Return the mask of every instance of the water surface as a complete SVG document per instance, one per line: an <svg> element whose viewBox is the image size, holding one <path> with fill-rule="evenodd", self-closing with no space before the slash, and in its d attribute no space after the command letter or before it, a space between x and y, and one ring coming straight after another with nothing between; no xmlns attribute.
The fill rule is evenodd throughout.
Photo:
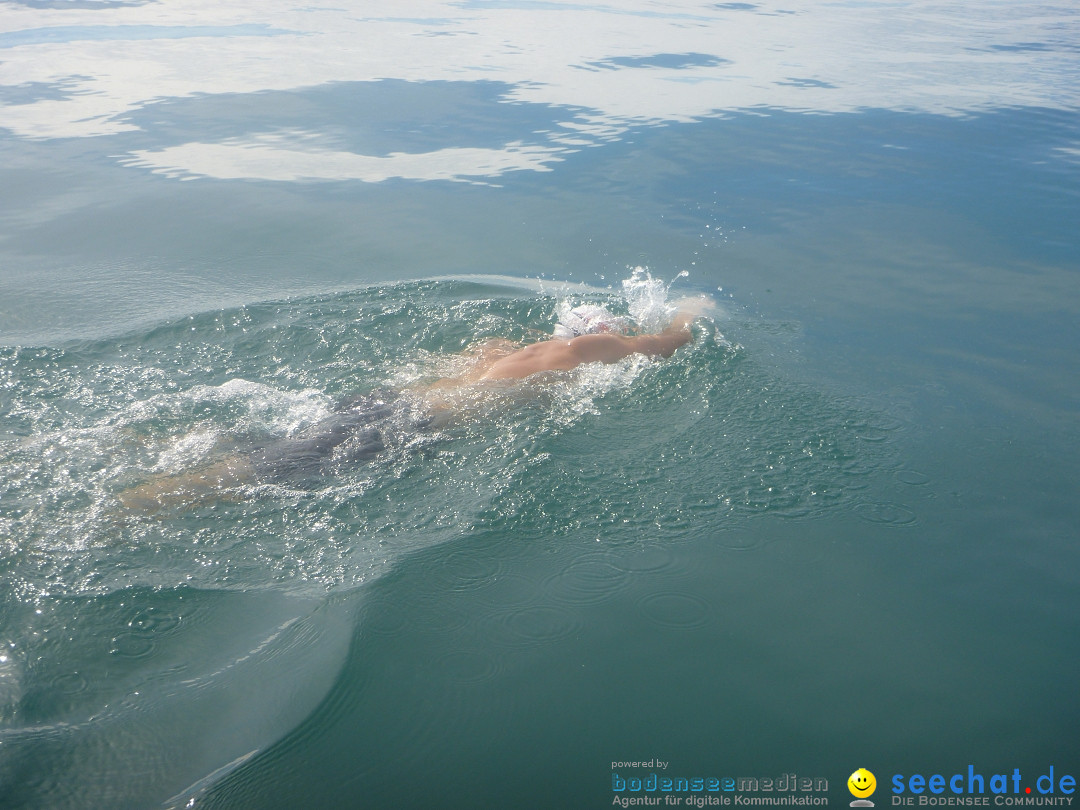
<svg viewBox="0 0 1080 810"><path fill-rule="evenodd" d="M831 804L851 801L843 783L861 765L878 775L880 802L892 773L1077 773L1078 473L1080 186L1076 10L1067 4L701 2L439 2L333 7L233 3L7 0L0 19L0 806L19 807L610 807L612 761L665 759L676 776L826 776ZM231 443L296 434L352 392L413 384L451 371L470 342L492 337L529 341L550 330L561 301L630 308L621 283L640 265L678 295L711 294L721 305L669 363L636 358L479 403L454 429L405 434L382 455L305 484L249 486L236 497L151 515L124 511L118 493L149 478L199 466Z"/></svg>

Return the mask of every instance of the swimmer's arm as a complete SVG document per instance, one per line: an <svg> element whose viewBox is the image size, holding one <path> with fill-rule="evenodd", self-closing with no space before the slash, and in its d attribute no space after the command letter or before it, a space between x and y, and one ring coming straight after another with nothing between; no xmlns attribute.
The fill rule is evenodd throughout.
<svg viewBox="0 0 1080 810"><path fill-rule="evenodd" d="M652 356L669 357L681 346L690 341L691 337L690 329L684 327L678 331L668 331L653 335L625 336L608 333L584 335L569 340L568 347L573 353L576 363L601 362L608 364L616 362L632 354L640 353Z"/></svg>
<svg viewBox="0 0 1080 810"><path fill-rule="evenodd" d="M660 333L630 336L607 333L580 336L570 340L569 345L582 362L596 362L613 363L630 355L637 353L668 358L680 347L691 341L692 335L689 327L693 320L712 304L707 298L685 299L679 302L679 308L670 325Z"/></svg>

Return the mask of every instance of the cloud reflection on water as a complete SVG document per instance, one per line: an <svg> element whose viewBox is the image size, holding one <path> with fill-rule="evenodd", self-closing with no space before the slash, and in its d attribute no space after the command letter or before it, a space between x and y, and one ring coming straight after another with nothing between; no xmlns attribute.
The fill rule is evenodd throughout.
<svg viewBox="0 0 1080 810"><path fill-rule="evenodd" d="M156 151L136 151L122 161L125 165L150 169L156 173L183 179L193 179L200 176L227 179L255 178L278 181L345 180L354 179L378 183L393 178L425 180L472 181L479 177L494 178L515 170L551 171L547 164L561 160L558 149L510 143L501 149L469 148L450 148L420 153L394 152L384 156L369 156L353 152L305 146L310 133L259 133L246 140L233 140L215 144L189 143Z"/></svg>
<svg viewBox="0 0 1080 810"><path fill-rule="evenodd" d="M161 101L278 92L305 93L334 82L495 82L506 89L492 104L543 107L561 117L551 126L512 133L500 144L438 143L412 153L393 148L372 152L330 147L319 137L321 121L309 125L252 123L248 131L218 138L196 135L179 142L161 128L154 143L121 147L121 163L171 176L298 181L352 179L376 182L395 177L425 180L496 178L511 170L547 171L568 152L621 138L634 127L700 120L753 109L835 113L874 109L960 115L1013 105L1074 110L1080 103L1074 62L1080 15L1069 7L999 4L971 10L939 0L904 3L812 4L807 0L773 0L752 4L637 0L616 6L563 3L413 1L390 17L363 16L350 9L293 5L285 0L255 4L172 0L155 4L9 8L1 25L0 97L20 101L0 106L0 125L20 139L103 138L146 130L138 117L152 110L167 115Z"/></svg>

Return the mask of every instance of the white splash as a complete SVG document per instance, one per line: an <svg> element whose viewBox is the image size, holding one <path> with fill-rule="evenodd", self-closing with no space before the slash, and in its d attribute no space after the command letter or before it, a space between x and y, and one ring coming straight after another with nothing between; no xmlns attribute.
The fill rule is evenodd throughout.
<svg viewBox="0 0 1080 810"><path fill-rule="evenodd" d="M662 280L653 277L647 268L639 267L633 269L631 277L622 281L622 291L629 313L641 331L654 332L662 330L669 322L676 308L668 302L669 291L674 281L666 283ZM676 275L676 280L689 275L685 270Z"/></svg>

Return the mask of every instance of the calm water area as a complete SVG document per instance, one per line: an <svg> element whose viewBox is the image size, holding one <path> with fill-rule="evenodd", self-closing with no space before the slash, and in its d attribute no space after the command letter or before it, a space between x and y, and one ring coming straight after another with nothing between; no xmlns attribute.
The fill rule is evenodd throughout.
<svg viewBox="0 0 1080 810"><path fill-rule="evenodd" d="M1066 799L1080 764L1080 11L1068 2L905 0L856 2L645 0L420 0L304 5L282 0L0 0L0 808L605 808L631 797L694 807L725 798L813 797L819 806L848 807L848 776L862 766L876 774L878 808L917 796L909 775L960 774L968 798L967 774L1021 774L1004 798ZM373 458L335 462L314 480L246 484L194 504L130 509L123 493L209 465L237 448L299 436L356 393L403 390L460 370L463 350L490 337L528 343L551 333L561 306L592 302L655 326L677 298L705 295L717 304L669 361L635 356L476 394L450 425L430 426L397 409ZM820 790L648 788L651 774L692 779L811 777Z"/></svg>

